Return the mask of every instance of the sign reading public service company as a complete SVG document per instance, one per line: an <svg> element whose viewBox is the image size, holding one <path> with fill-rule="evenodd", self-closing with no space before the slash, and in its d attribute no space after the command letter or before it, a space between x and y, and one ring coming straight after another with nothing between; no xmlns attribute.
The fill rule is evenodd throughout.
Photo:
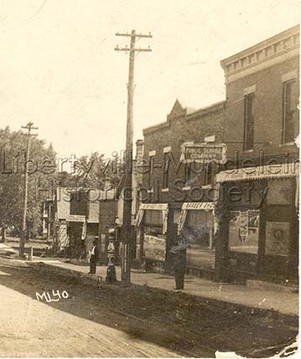
<svg viewBox="0 0 301 359"><path fill-rule="evenodd" d="M201 143L203 144L184 143L182 146L182 152L181 161L185 163L197 162L200 163L209 163L213 161L217 163L224 163L226 160L226 144Z"/></svg>

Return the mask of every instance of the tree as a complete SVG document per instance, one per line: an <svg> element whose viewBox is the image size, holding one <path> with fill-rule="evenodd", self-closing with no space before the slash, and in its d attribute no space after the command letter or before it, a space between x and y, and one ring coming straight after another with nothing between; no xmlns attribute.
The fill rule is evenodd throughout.
<svg viewBox="0 0 301 359"><path fill-rule="evenodd" d="M26 164L26 148L27 138L25 134L20 131L12 131L7 127L4 129L0 129L0 225L4 226L12 227L16 230L16 234L20 233L22 221L24 189L24 180ZM44 141L32 136L31 140L30 153L27 167L29 176L28 194L27 227L30 227L32 233L37 233L41 224L41 202L47 198L51 198L53 194L53 187L55 183L56 169L56 160L55 153L51 145L47 148Z"/></svg>
<svg viewBox="0 0 301 359"><path fill-rule="evenodd" d="M122 176L123 170L123 165L122 161L118 156L111 158L105 158L105 154L99 154L98 152L94 152L89 156L86 155L79 158L75 165L75 175L77 182L77 186L85 188L91 188L103 190L105 186L106 182L110 182L110 186L114 189L118 185Z"/></svg>

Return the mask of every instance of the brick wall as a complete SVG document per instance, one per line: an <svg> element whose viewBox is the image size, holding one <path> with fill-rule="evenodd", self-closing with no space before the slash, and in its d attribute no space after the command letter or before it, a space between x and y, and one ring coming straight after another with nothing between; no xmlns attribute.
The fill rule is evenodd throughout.
<svg viewBox="0 0 301 359"><path fill-rule="evenodd" d="M236 150L240 158L254 158L258 159L260 151L263 151L266 158L276 155L283 158L285 153L296 153L297 149L296 145L288 146L281 146L282 132L283 108L283 90L282 75L297 70L297 79L299 79L299 58L295 58L267 68L232 82L226 86L226 94L227 98L226 105L226 122L224 139L227 144L227 158L234 158ZM256 85L254 100L254 151L249 153L243 153L243 149L244 113L244 102L243 89Z"/></svg>
<svg viewBox="0 0 301 359"><path fill-rule="evenodd" d="M144 201L155 202L183 202L184 198L182 192L177 188L180 184L175 184L176 180L185 181L185 165L179 162L181 154L181 145L185 142L203 143L205 136L215 135L215 139L217 143L221 142L223 138L222 133L224 124L224 103L219 103L207 108L202 109L188 114L187 110L182 108L177 101L165 123L144 130L144 161L145 167L141 170L144 172L143 177L143 193ZM168 190L163 190L163 182L164 148L170 147L170 155L172 159L168 172L169 181ZM150 166L150 158L149 154L152 150L156 152L153 158L153 166ZM153 189L153 193L147 194L145 190L149 188L149 184Z"/></svg>

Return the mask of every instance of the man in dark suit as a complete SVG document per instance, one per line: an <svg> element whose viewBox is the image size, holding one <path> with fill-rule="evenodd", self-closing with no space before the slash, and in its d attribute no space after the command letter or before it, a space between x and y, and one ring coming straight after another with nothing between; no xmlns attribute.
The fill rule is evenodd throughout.
<svg viewBox="0 0 301 359"><path fill-rule="evenodd" d="M95 239L93 242L93 246L90 252L90 270L89 274L95 274L96 272L96 267L99 255L99 251L97 246L97 242Z"/></svg>

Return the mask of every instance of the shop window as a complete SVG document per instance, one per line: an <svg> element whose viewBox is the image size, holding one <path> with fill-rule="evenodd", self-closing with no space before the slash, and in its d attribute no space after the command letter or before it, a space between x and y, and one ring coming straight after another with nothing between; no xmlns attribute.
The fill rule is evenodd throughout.
<svg viewBox="0 0 301 359"><path fill-rule="evenodd" d="M298 135L298 120L297 107L298 101L297 84L296 80L291 80L283 83L283 118L282 139L282 143L289 143L294 142L295 137Z"/></svg>
<svg viewBox="0 0 301 359"><path fill-rule="evenodd" d="M144 225L147 226L155 226L153 227L159 226L163 226L163 222L162 211L158 210L146 210L144 216Z"/></svg>
<svg viewBox="0 0 301 359"><path fill-rule="evenodd" d="M258 250L259 228L259 216L260 212L256 210L249 210L247 211L230 211L229 228L229 250L237 252L257 254Z"/></svg>
<svg viewBox="0 0 301 359"><path fill-rule="evenodd" d="M185 224L185 228L184 232L187 238L186 239L189 244L190 245L207 249L211 246L213 222L213 217L212 212L210 212L199 210L189 210L187 216Z"/></svg>
<svg viewBox="0 0 301 359"><path fill-rule="evenodd" d="M254 98L254 93L249 93L244 96L244 130L243 149L244 151L248 151L253 149L254 145Z"/></svg>
<svg viewBox="0 0 301 359"><path fill-rule="evenodd" d="M290 223L286 222L266 222L266 232L265 253L266 255L283 256L287 256L289 253L289 241Z"/></svg>

